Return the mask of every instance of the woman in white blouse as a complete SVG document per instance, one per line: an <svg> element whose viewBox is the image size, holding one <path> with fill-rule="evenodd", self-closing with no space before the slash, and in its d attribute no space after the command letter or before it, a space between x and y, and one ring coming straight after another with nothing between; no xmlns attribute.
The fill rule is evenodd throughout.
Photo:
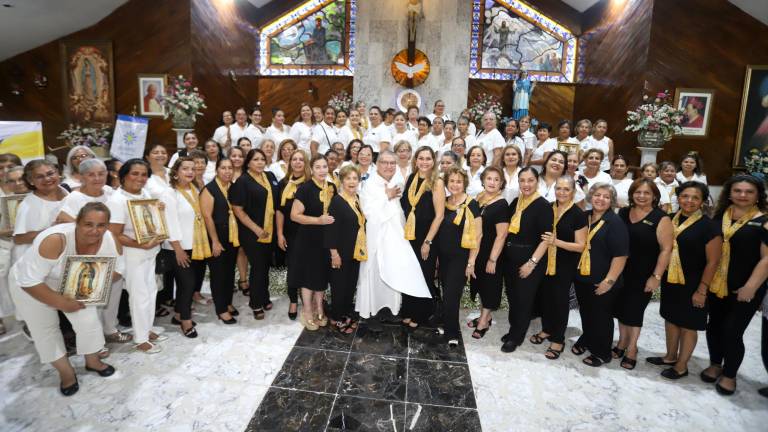
<svg viewBox="0 0 768 432"><path fill-rule="evenodd" d="M290 161L292 155L297 148L295 142L291 140L285 140L278 146L278 150L276 155L277 159L277 163L280 168L279 172L273 172L278 180L278 181L286 175Z"/></svg>
<svg viewBox="0 0 768 432"><path fill-rule="evenodd" d="M363 139L364 143L372 147L376 156L377 156L379 152L390 149L390 145L392 141L388 126L384 124L381 111L378 106L374 106L369 109L370 126L366 131Z"/></svg>
<svg viewBox="0 0 768 432"><path fill-rule="evenodd" d="M365 144L359 149L357 161L358 163L358 169L360 173L361 188L364 184L364 182L370 178L370 176L376 173L376 167L373 161L374 154L373 149L370 145Z"/></svg>
<svg viewBox="0 0 768 432"><path fill-rule="evenodd" d="M505 140L497 128L497 120L496 116L493 112L489 111L483 115L483 130L477 135L475 145L482 147L488 158L488 163L491 164L497 163L501 156L502 151L506 144Z"/></svg>
<svg viewBox="0 0 768 432"><path fill-rule="evenodd" d="M572 123L568 120L563 120L558 123L558 133L555 139L555 143L565 142L567 143L578 144L579 142L576 138L571 136L572 127Z"/></svg>
<svg viewBox="0 0 768 432"><path fill-rule="evenodd" d="M89 159L80 164L79 170L81 174L82 183L79 189L72 192L64 198L60 211L57 216L56 223L68 223L75 222L75 218L82 207L89 202L97 202L106 203L113 190L111 187L106 186L107 174L105 163L98 159Z"/></svg>
<svg viewBox="0 0 768 432"><path fill-rule="evenodd" d="M614 145L613 140L606 136L608 124L606 120L602 119L599 119L595 121L590 143L591 148L597 148L603 151L606 156L601 166L601 170L605 171L609 169L609 163L614 159Z"/></svg>
<svg viewBox="0 0 768 432"><path fill-rule="evenodd" d="M275 161L276 155L276 147L275 143L270 140L264 140L262 143L261 149L266 156L268 162L265 171L273 173L278 181L283 178L285 174L279 162Z"/></svg>
<svg viewBox="0 0 768 432"><path fill-rule="evenodd" d="M664 161L659 166L659 175L654 181L658 188L662 196L660 203L661 208L668 213L676 213L679 209L677 197L675 191L679 184L676 178L677 171L674 162L668 161ZM664 198L667 197L666 204Z"/></svg>
<svg viewBox="0 0 768 432"><path fill-rule="evenodd" d="M481 176L487 163L487 157L482 147L477 145L469 149L468 156L468 166L467 171L469 179L469 184L465 192L472 197L474 197L478 194L483 191Z"/></svg>
<svg viewBox="0 0 768 432"><path fill-rule="evenodd" d="M438 153L450 150L453 142L453 140L456 136L456 124L453 120L449 120L445 122L443 129L443 139L440 144Z"/></svg>
<svg viewBox="0 0 768 432"><path fill-rule="evenodd" d="M216 165L218 160L224 157L224 153L219 143L213 140L207 140L204 145L204 149L207 159L205 171L203 175L203 184L206 184L213 180L216 174Z"/></svg>
<svg viewBox="0 0 768 432"><path fill-rule="evenodd" d="M557 198L555 192L557 180L565 174L568 155L562 151L556 150L549 154L543 165L541 174L539 177L539 182L538 191L540 196L546 199L550 202L554 202ZM580 207L584 206L585 193L580 187L576 187L574 199L574 203Z"/></svg>
<svg viewBox="0 0 768 432"><path fill-rule="evenodd" d="M592 139L590 135L592 131L592 122L587 119L582 119L577 122L575 127L576 131L575 139L579 143L581 151L586 151L589 149L593 148Z"/></svg>
<svg viewBox="0 0 768 432"><path fill-rule="evenodd" d="M274 143L280 143L286 139L292 139L291 134L291 128L287 125L284 124L285 116L283 111L278 108L273 108L273 120L271 125L267 129L264 135L263 139L270 139ZM308 151L309 145L309 140L306 144Z"/></svg>
<svg viewBox="0 0 768 432"><path fill-rule="evenodd" d="M411 157L413 153L411 145L408 141L404 140L395 143L395 153L397 157L397 169L391 182L404 185L412 171Z"/></svg>
<svg viewBox="0 0 768 432"><path fill-rule="evenodd" d="M557 140L550 138L551 130L551 126L547 123L542 122L537 129L536 137L536 141L532 150L527 156L525 165L533 167L539 172L541 172L545 160L548 158L549 154L557 149Z"/></svg>
<svg viewBox="0 0 768 432"><path fill-rule="evenodd" d="M676 175L677 182L681 184L687 181L695 181L707 185L707 178L703 171L703 164L701 159L697 152L689 152L680 160L680 168Z"/></svg>
<svg viewBox="0 0 768 432"><path fill-rule="evenodd" d="M632 185L633 179L629 178L628 173L629 166L627 160L621 155L616 156L611 164L610 174L612 181L612 183L617 193L618 208L629 206L629 198L628 194L629 188Z"/></svg>
<svg viewBox="0 0 768 432"><path fill-rule="evenodd" d="M470 121L468 117L462 115L457 121L457 137L461 137L464 141L468 148L474 147L475 142L475 134L473 133L474 125Z"/></svg>
<svg viewBox="0 0 768 432"><path fill-rule="evenodd" d="M145 154L144 159L150 164L151 170L151 177L148 179L146 187L150 194L155 198L159 198L165 189L169 188L169 177L168 175L169 169L165 166L168 161L168 153L165 147L159 144L155 144L149 148L149 151Z"/></svg>
<svg viewBox="0 0 768 432"><path fill-rule="evenodd" d="M438 143L436 143L434 137L431 132L432 124L428 118L423 116L418 119L417 139L417 143L416 145L418 148L426 146L436 150L438 146Z"/></svg>
<svg viewBox="0 0 768 432"><path fill-rule="evenodd" d="M312 136L314 125L312 113L312 109L309 104L303 102L300 106L299 120L292 125L290 129L290 137L298 146L298 148L308 152L310 151L310 143Z"/></svg>
<svg viewBox="0 0 768 432"><path fill-rule="evenodd" d="M407 110L406 117L407 115L407 121L406 128L413 132L417 132L418 128L419 108L415 106L410 106Z"/></svg>
<svg viewBox="0 0 768 432"><path fill-rule="evenodd" d="M245 137L247 137L252 144L258 148L260 146L265 130L261 125L262 117L262 111L258 108L254 108L251 113L250 119L251 119L250 123L247 127ZM235 141L236 144L238 141Z"/></svg>
<svg viewBox="0 0 768 432"><path fill-rule="evenodd" d="M533 148L536 144L536 135L530 131L531 121L531 117L526 115L522 117L519 121L520 136L523 140L525 144L525 148L529 150Z"/></svg>
<svg viewBox="0 0 768 432"><path fill-rule="evenodd" d="M345 149L349 148L349 144L353 139L362 140L364 135L364 131L361 126L361 118L359 112L352 110L349 113L347 122L340 130L338 134L339 141L344 144Z"/></svg>
<svg viewBox="0 0 768 432"><path fill-rule="evenodd" d="M182 139L185 147L181 149L170 157L169 166L173 165L178 157L185 156L196 150L199 150L199 141L197 136L194 131L184 132Z"/></svg>
<svg viewBox="0 0 768 432"><path fill-rule="evenodd" d="M319 154L323 155L330 149L332 144L338 141L339 139L335 125L336 115L336 110L330 106L326 106L323 111L323 121L319 122L314 128L310 142L310 157Z"/></svg>
<svg viewBox="0 0 768 432"><path fill-rule="evenodd" d="M392 138L392 142L397 143L403 140L409 142L412 148L416 146L418 142L418 136L416 132L408 129L406 116L403 112L399 112L394 115L393 121L394 129Z"/></svg>
<svg viewBox="0 0 768 432"><path fill-rule="evenodd" d="M221 126L217 127L213 135L213 139L219 143L226 148L231 147L232 144L237 141L231 135L232 131L231 127L234 122L234 117L231 111L227 110L222 113L222 122Z"/></svg>
<svg viewBox="0 0 768 432"><path fill-rule="evenodd" d="M589 191L594 184L601 183L605 183L612 184L612 180L609 174L601 170L601 165L604 158L604 153L600 150L595 148L591 148L584 153L583 160L585 166L580 173L582 175L587 179L587 183L582 190Z"/></svg>
<svg viewBox="0 0 768 432"><path fill-rule="evenodd" d="M509 119L505 126L505 137L506 146L513 145L517 146L519 149L521 154L526 155L528 150L526 146L524 141L520 135L519 128L519 122L514 119ZM521 159L525 161L525 158Z"/></svg>
<svg viewBox="0 0 768 432"><path fill-rule="evenodd" d="M468 119L468 134L474 137L477 133L477 130L476 126L474 122L469 119L473 118L471 116L468 108L466 108L461 112L460 117L464 117Z"/></svg>
<svg viewBox="0 0 768 432"><path fill-rule="evenodd" d="M64 180L60 183L66 189L70 191L75 189L81 185L80 174L78 168L81 162L87 159L91 159L96 157L95 153L87 146L79 145L80 146L75 146L68 152L66 164L63 170Z"/></svg>
<svg viewBox="0 0 768 432"><path fill-rule="evenodd" d="M517 145L511 144L513 145L508 145L503 149L502 156L499 162L499 167L503 172L506 183L502 194L507 203L511 204L513 200L519 196L519 188L518 175L521 168L521 162L523 159L520 149Z"/></svg>

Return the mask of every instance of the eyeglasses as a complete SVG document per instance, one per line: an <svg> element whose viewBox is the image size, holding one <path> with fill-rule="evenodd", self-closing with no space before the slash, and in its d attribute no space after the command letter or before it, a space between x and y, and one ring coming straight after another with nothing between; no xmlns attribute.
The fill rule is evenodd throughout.
<svg viewBox="0 0 768 432"><path fill-rule="evenodd" d="M460 144L456 143L458 144L453 144L452 147L465 148L466 148L466 145L464 144Z"/></svg>
<svg viewBox="0 0 768 432"><path fill-rule="evenodd" d="M58 176L58 171L54 170L52 170L42 174L33 176L33 181L37 182L38 181L42 181L49 178L53 178L57 176Z"/></svg>
<svg viewBox="0 0 768 432"><path fill-rule="evenodd" d="M396 162L394 161L385 161L379 160L378 163L379 164L386 166L392 166L396 165Z"/></svg>
<svg viewBox="0 0 768 432"><path fill-rule="evenodd" d="M94 156L87 153L85 153L81 154L73 155L71 158L72 161L86 159L93 158Z"/></svg>

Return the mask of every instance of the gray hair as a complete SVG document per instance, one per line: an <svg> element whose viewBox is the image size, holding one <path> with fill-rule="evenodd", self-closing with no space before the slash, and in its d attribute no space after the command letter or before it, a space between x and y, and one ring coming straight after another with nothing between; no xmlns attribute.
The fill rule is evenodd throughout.
<svg viewBox="0 0 768 432"><path fill-rule="evenodd" d="M497 120L497 118L496 114L492 111L488 110L483 114L483 118L487 117L485 116L489 116L494 119L492 120Z"/></svg>
<svg viewBox="0 0 768 432"><path fill-rule="evenodd" d="M106 172L106 166L103 161L97 158L89 159L83 161L78 168L79 173L84 174L91 171L99 168L103 168Z"/></svg>
<svg viewBox="0 0 768 432"><path fill-rule="evenodd" d="M381 151L378 156L377 162L383 158L384 156L388 156L393 158L396 162L397 161L397 157L395 153L393 151L387 150L383 150L385 151Z"/></svg>
<svg viewBox="0 0 768 432"><path fill-rule="evenodd" d="M95 153L87 146L82 145L78 145L73 147L67 154L66 161L64 168L63 173L65 177L69 177L73 174L77 174L78 170L74 166L71 159L77 151L83 150L92 156L92 158L96 158Z"/></svg>
<svg viewBox="0 0 768 432"><path fill-rule="evenodd" d="M21 171L23 174L24 168L25 167L21 165L17 165L7 169L6 174L10 174L14 172Z"/></svg>
<svg viewBox="0 0 768 432"><path fill-rule="evenodd" d="M592 199L594 194L599 190L606 190L609 192L611 200L611 209L617 208L618 204L617 194L616 190L612 184L604 182L599 182L593 185L592 185L587 194L587 202L591 204Z"/></svg>

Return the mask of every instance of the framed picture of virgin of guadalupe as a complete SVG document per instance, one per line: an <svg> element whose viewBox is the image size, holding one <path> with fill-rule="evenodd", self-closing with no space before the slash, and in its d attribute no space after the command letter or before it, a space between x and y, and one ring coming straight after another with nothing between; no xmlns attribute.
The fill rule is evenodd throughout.
<svg viewBox="0 0 768 432"><path fill-rule="evenodd" d="M81 302L87 305L105 306L109 298L112 284L112 275L114 270L116 258L88 255L73 255L67 257L59 291L65 297Z"/></svg>
<svg viewBox="0 0 768 432"><path fill-rule="evenodd" d="M16 214L19 205L28 194L16 194L0 197L0 231L13 230L15 226Z"/></svg>
<svg viewBox="0 0 768 432"><path fill-rule="evenodd" d="M159 200L155 199L142 199L138 200L129 200L128 205L129 215L134 228L137 243L143 244L156 239L163 240L169 238L164 211L160 209Z"/></svg>

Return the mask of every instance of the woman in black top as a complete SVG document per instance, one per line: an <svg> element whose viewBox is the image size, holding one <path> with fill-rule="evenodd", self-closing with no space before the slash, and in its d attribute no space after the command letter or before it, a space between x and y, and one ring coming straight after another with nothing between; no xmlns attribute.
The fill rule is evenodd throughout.
<svg viewBox="0 0 768 432"><path fill-rule="evenodd" d="M212 256L207 260L210 271L210 283L213 300L218 318L226 324L234 324L238 321L232 316L240 315L232 304L235 275L235 266L239 243L236 221L228 199L228 195L234 170L232 160L225 158L221 158L216 161L216 177L206 185L200 195L200 207L211 243Z"/></svg>
<svg viewBox="0 0 768 432"><path fill-rule="evenodd" d="M608 183L597 183L590 188L587 201L592 204L592 209L587 212L589 230L586 245L579 262L579 267L574 282L581 316L583 333L571 350L575 355L580 355L589 350L591 355L582 361L589 366L598 367L611 360L611 348L613 337L613 307L615 298L622 285L621 277L629 252L629 240L626 227L613 210L617 203L616 190Z"/></svg>
<svg viewBox="0 0 768 432"><path fill-rule="evenodd" d="M673 238L671 221L664 211L658 207L661 195L655 184L649 179L641 178L634 181L628 190L629 206L619 210L619 216L626 225L629 236L629 254L623 275L624 287L617 295L615 313L619 323L619 339L612 351L613 358L622 358L621 367L631 370L636 366L638 350L637 344L643 322L643 315L654 291L659 288L663 273L668 264L673 244Z"/></svg>
<svg viewBox="0 0 768 432"><path fill-rule="evenodd" d="M574 278L580 254L585 246L587 234L587 219L585 214L574 202L577 185L572 176L562 176L555 184L556 201L552 205L553 220L551 229L543 234L542 239L548 244L545 267L545 273L540 292L542 315L542 331L529 339L533 344L541 344L546 338L551 342L545 354L548 359L557 360L564 349L564 341L569 315L570 288Z"/></svg>
<svg viewBox="0 0 768 432"><path fill-rule="evenodd" d="M548 243L542 239L542 235L551 230L553 222L552 208L547 200L538 195L538 172L530 166L521 170L518 175L520 194L509 206L510 221L505 251L506 259L505 288L510 307L508 317L510 328L508 333L502 337L502 351L508 353L514 352L518 346L522 344L529 326L538 288L545 274L545 265L539 265L547 250Z"/></svg>
<svg viewBox="0 0 768 432"><path fill-rule="evenodd" d="M724 184L714 222L722 229L723 245L718 270L709 289L709 321L707 325L707 338L711 365L702 374L702 379L709 381L720 375L716 390L723 395L733 394L736 388L736 376L744 356L743 335L767 291L765 281L768 274L768 233L766 229L768 205L764 183L753 176L741 175L730 179Z"/></svg>
<svg viewBox="0 0 768 432"><path fill-rule="evenodd" d="M279 181L279 203L276 214L277 242L278 247L286 252L286 264L290 268L295 249L294 244L298 225L290 219L290 214L296 192L302 184L310 179L308 156L303 150L296 150L290 155L285 177ZM295 281L286 276L287 290L290 302L288 314L290 320L295 320L298 309L298 286ZM288 275L293 274L288 271Z"/></svg>
<svg viewBox="0 0 768 432"><path fill-rule="evenodd" d="M341 184L341 189L338 194L334 195L329 206L328 214L334 218L334 223L324 226L324 247L330 250L331 260L330 280L332 305L331 310L331 322L341 334L352 334L356 325L353 319L353 303L359 272L360 262L367 260L367 250L365 238L365 218L360 207L357 192L360 177L357 168L353 165L347 165L340 170L339 177Z"/></svg>
<svg viewBox="0 0 768 432"><path fill-rule="evenodd" d="M717 228L708 217L702 214L701 208L708 196L708 190L705 184L687 184L676 189L681 209L672 217L673 245L668 270L663 280L661 295L660 315L665 319L665 327L667 351L663 357L650 357L645 360L654 365L671 366L660 373L664 377L670 379L678 379L688 375L687 366L697 342L698 336L697 331L705 329L707 312L705 308L706 292L716 269L721 243Z"/></svg>
<svg viewBox="0 0 768 432"><path fill-rule="evenodd" d="M503 195L505 188L505 178L502 170L494 166L488 166L482 174L481 178L484 189L476 198L480 207L480 215L482 219L482 235L479 249L475 264L475 279L471 281L471 291L480 293L482 307L481 316L469 325L475 327L472 337L476 339L481 339L492 325L492 311L499 309L502 291L502 273L505 266L503 251L509 227L508 205Z"/></svg>
<svg viewBox="0 0 768 432"><path fill-rule="evenodd" d="M432 245L444 216L445 200L445 189L443 180L437 175L437 166L432 149L428 147L420 147L416 152L413 158L413 173L408 178L400 201L406 219L405 236L409 241L419 261L423 276L433 298L418 298L403 294L400 314L403 318L403 324L415 328L429 319L435 308L434 301L440 301L441 297L434 284L437 254Z"/></svg>
<svg viewBox="0 0 768 432"><path fill-rule="evenodd" d="M471 277L475 277L474 271L475 263L482 234L482 224L479 206L476 201L467 195L466 191L469 181L466 171L456 166L449 168L445 176L448 190L451 195L446 199L444 219L441 223L436 241L440 266L440 278L443 289L444 309L445 336L450 347L458 346L460 334L459 325L459 313L460 301L466 281Z"/></svg>
<svg viewBox="0 0 768 432"><path fill-rule="evenodd" d="M302 304L301 321L307 330L314 331L328 324L323 311L323 295L329 283L330 255L329 250L324 247L323 226L334 223L334 218L327 213L332 198L335 193L335 186L327 180L328 166L324 155L317 154L310 159L311 180L304 183L297 190L291 210L291 220L299 225L297 230L295 244L296 249L292 256L292 261L289 270L289 280L295 281L296 286L301 287Z"/></svg>
<svg viewBox="0 0 768 432"><path fill-rule="evenodd" d="M267 159L264 153L259 149L252 149L246 157L245 165L248 171L240 176L230 190L230 202L238 222L238 237L251 265L249 281L250 306L256 320L262 320L265 316L264 309L271 304L269 297L269 273L274 227L274 216L278 203L278 192L277 181L273 173L265 171Z"/></svg>

